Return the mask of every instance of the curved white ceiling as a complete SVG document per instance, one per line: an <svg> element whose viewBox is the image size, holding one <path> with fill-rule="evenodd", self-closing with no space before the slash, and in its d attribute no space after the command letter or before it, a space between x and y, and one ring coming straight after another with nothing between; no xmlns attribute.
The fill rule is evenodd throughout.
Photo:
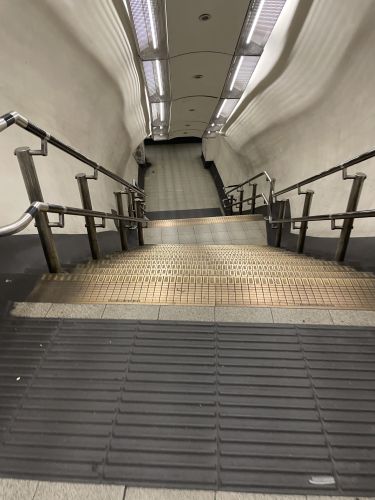
<svg viewBox="0 0 375 500"><path fill-rule="evenodd" d="M169 39L169 53L171 57L192 52L206 51L233 54L249 4L249 0L167 0L168 33ZM205 13L211 14L211 18L205 22L199 21L199 16Z"/></svg>
<svg viewBox="0 0 375 500"><path fill-rule="evenodd" d="M223 0L167 0L168 38L170 61L170 76L172 99L170 129L170 137L189 135L195 135L201 137L207 126L221 95L249 4L249 0L237 0L233 1ZM200 14L208 14L212 17L207 21L199 21ZM199 79L195 79L193 75L204 75Z"/></svg>

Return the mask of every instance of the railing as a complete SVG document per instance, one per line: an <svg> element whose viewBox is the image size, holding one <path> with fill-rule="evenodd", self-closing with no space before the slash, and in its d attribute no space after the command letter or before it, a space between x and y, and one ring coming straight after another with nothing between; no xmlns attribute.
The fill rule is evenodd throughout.
<svg viewBox="0 0 375 500"><path fill-rule="evenodd" d="M257 194L257 183L252 182L264 176L270 184L270 192L269 197L272 197L273 187L273 180L267 172L263 171L256 175L239 184L224 187L226 197L222 200L224 207L230 209L231 214L233 214L233 208L238 206L238 213L241 214L243 213L243 207L245 203L251 206L251 213L254 214L256 206L256 200L259 198L265 199L265 194L261 193ZM244 199L244 187L247 185L252 187L252 193L250 197ZM239 200L236 199L233 193L238 191L239 195Z"/></svg>
<svg viewBox="0 0 375 500"><path fill-rule="evenodd" d="M275 246L281 247L283 224L292 224L292 229L299 229L296 252L303 253L309 222L331 220L331 230L341 229L334 260L344 261L353 226L354 219L375 217L375 209L357 211L358 205L364 182L367 176L363 173L359 172L353 175L348 175L347 169L371 158L375 157L375 150L371 150L342 164L333 167L327 170L303 180L279 191L275 191L275 181L265 171L239 184L225 188L227 197L223 202L233 210L233 206L239 206L238 213L242 213L244 202L251 202L251 213L255 213L256 200L261 197L267 207L267 220L276 230ZM341 171L343 180L349 180L353 181L347 204L346 212L310 216L310 212L314 191L308 189L302 192L301 187ZM277 200L278 197L297 189L298 195L305 195L302 213L300 217L285 218L286 200ZM257 195L253 180L265 176L270 185L270 190L268 198L262 193ZM253 195L243 200L243 189L244 185L253 185ZM274 218L274 204L279 203L278 216ZM240 193L239 201L235 200L233 195L228 196L235 191ZM339 226L335 225L337 220L343 220L343 224ZM299 227L295 225L301 223Z"/></svg>
<svg viewBox="0 0 375 500"><path fill-rule="evenodd" d="M17 221L6 226L0 227L0 237L14 234L24 229L34 218L50 273L61 272L61 266L51 229L53 227L63 228L65 223L65 215L85 216L87 230L91 253L94 260L100 258L100 250L96 231L96 227L104 227L107 219L118 221L118 228L122 250L128 250L125 222L131 222L136 224L139 244L143 246L143 223L147 220L144 215L145 196L143 190L137 186L135 182L132 184L70 147L35 125L17 112L11 112L0 117L0 132L14 124L18 125L41 139L41 150L32 150L27 147L20 147L15 150L31 205ZM76 175L83 208L69 207L53 204L45 203L43 197L33 158L37 155L48 156L48 143L94 169L94 174L90 176L82 173ZM88 182L88 180L97 180L99 172L123 185L123 189L114 193L117 206L117 213L108 213L93 210ZM59 221L51 224L46 213L59 213ZM128 216L124 215L123 195L128 195ZM101 218L101 224L95 224L95 218Z"/></svg>

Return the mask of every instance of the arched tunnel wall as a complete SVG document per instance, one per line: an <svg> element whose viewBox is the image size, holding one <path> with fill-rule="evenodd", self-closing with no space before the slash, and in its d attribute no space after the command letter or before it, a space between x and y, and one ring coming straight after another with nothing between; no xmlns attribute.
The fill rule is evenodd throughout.
<svg viewBox="0 0 375 500"><path fill-rule="evenodd" d="M242 100L224 130L225 134L214 139L206 139L203 145L205 160L214 160L225 184L239 182L262 170L267 170L276 180L276 191L356 156L375 147L374 129L375 115L374 99L375 67L373 63L375 4L370 0L354 3L344 0L317 0L313 2L292 0L287 3ZM315 191L310 214L329 213L345 211L352 181L342 179L339 173L306 186ZM349 173L363 172L367 175L358 209L375 208L374 192L375 186L375 159L351 168ZM356 220L352 236L356 239L371 239L374 250L375 219ZM329 222L310 223L308 233L310 237L332 239L338 237L338 231L332 231ZM295 190L289 197L292 215L301 215L303 199ZM267 186L263 184L258 187L266 190Z"/></svg>
<svg viewBox="0 0 375 500"><path fill-rule="evenodd" d="M132 49L126 15L121 15L122 2L107 0L86 0L57 2L53 0L3 0L0 4L0 18L5 29L0 30L0 64L2 68L0 82L0 115L15 109L39 126L95 161L130 181L138 176L138 168L132 154L146 134L147 111L144 91L137 72L137 61ZM29 146L33 149L39 149L38 139L15 125L0 134L0 225L7 224L19 217L29 203L18 164L13 152L16 147ZM80 172L93 173L90 168L50 146L48 157L34 157L45 201L81 207L75 175ZM119 188L118 184L100 175L98 181L89 181L94 209L109 211L115 207L113 192ZM79 217L66 217L66 228L55 231L60 234L85 233L84 220ZM35 233L35 228L30 226L23 234Z"/></svg>

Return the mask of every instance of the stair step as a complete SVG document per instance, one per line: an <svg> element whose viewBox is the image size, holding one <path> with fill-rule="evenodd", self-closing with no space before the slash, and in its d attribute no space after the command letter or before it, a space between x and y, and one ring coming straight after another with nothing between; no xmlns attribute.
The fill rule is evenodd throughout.
<svg viewBox="0 0 375 500"><path fill-rule="evenodd" d="M250 245L157 245L113 255L95 262L77 266L73 273L50 274L45 275L33 293L30 300L43 302L90 303L128 303L198 305L222 305L296 307L314 307L335 309L375 309L375 277L370 273L358 272L349 267L333 262L316 259L275 248Z"/></svg>

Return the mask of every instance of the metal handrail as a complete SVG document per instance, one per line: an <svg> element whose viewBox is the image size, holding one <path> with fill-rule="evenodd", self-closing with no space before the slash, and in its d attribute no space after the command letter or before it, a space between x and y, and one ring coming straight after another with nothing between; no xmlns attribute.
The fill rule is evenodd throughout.
<svg viewBox="0 0 375 500"><path fill-rule="evenodd" d="M253 200L253 197L251 196L247 198L242 200L243 201L236 201L232 203L226 203L225 206L228 207L233 207ZM262 193L259 194L255 196L255 199L261 198L264 198L265 195Z"/></svg>
<svg viewBox="0 0 375 500"><path fill-rule="evenodd" d="M330 214L325 214L309 216L288 218L270 219L269 222L273 224L287 223L308 222L329 220L333 221L340 220L362 218L375 217L375 209L368 209L370 210L365 210L349 212L345 212Z"/></svg>
<svg viewBox="0 0 375 500"><path fill-rule="evenodd" d="M312 176L276 192L274 188L274 180L264 171L249 179L235 186L229 186L230 190L226 191L227 198L223 199L224 206L233 213L233 206L239 206L239 213L242 214L243 203L252 201L251 213L255 213L256 198L262 197L267 208L267 215L264 219L276 229L275 245L280 247L283 224L291 222L293 229L299 229L296 251L299 253L303 252L309 222L331 220L331 230L341 229L341 231L336 250L335 258L338 262L344 260L353 227L353 220L359 218L375 217L375 209L357 211L359 199L366 176L364 173L358 172L352 176L347 173L348 168L375 157L375 148L341 164ZM343 180L349 180L353 181L347 204L346 212L310 216L310 210L314 192L310 189L302 191L302 187L333 174L341 171ZM305 195L302 216L284 218L286 204L285 200L279 200L279 214L275 218L273 209L278 197L294 190L298 190L298 195ZM257 184L251 182L265 174L270 184L270 189L268 199L263 193L256 195ZM253 195L244 200L242 187L246 184L253 185ZM240 200L235 199L232 193L228 198L228 194L237 190L240 194ZM337 220L343 220L341 227L336 225ZM295 225L300 222L300 226Z"/></svg>
<svg viewBox="0 0 375 500"><path fill-rule="evenodd" d="M31 204L21 217L12 223L4 226L0 226L0 237L10 236L19 232L26 228L29 225L39 212L54 213L61 215L70 215L100 218L103 220L109 219L123 221L128 221L142 223L147 219L135 217L119 215L114 213L110 213L73 207L41 202L38 201ZM64 227L64 220L63 217L59 227Z"/></svg>
<svg viewBox="0 0 375 500"><path fill-rule="evenodd" d="M226 195L230 194L231 192L235 191L243 186L248 185L246 184L251 184L251 182L262 176L266 176L267 181L272 182L272 178L270 176L267 171L263 171L258 174L237 185L224 187L225 192L226 191ZM231 189L227 191L225 190L229 187L233 189Z"/></svg>
<svg viewBox="0 0 375 500"><path fill-rule="evenodd" d="M360 163L369 159L375 156L375 148L354 158L342 164L338 165L320 173L305 179L301 181L279 191L274 193L274 196L278 196L299 188L303 186L338 172L343 171L350 167Z"/></svg>
<svg viewBox="0 0 375 500"><path fill-rule="evenodd" d="M96 173L99 172L125 186L130 192L134 192L143 197L144 195L144 190L126 181L118 175L100 165L59 140L34 124L29 120L16 111L14 111L1 116L0 117L0 132L1 132L12 125L15 124L26 130L32 134L40 138L45 144L48 143L52 145L94 169Z"/></svg>

